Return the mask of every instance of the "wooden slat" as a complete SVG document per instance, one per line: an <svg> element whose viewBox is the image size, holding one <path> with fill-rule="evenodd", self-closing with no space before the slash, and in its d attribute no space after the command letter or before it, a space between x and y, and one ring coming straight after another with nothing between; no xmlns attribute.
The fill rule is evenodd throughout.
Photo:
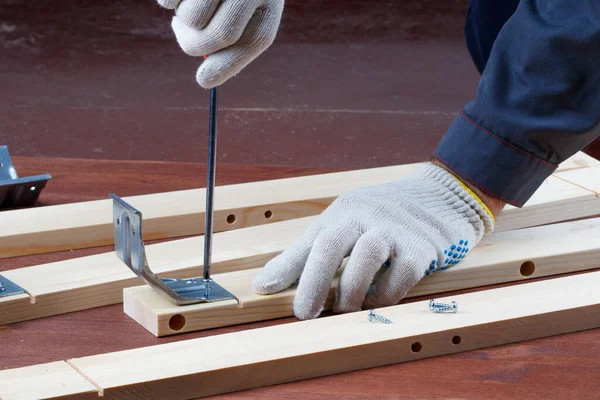
<svg viewBox="0 0 600 400"><path fill-rule="evenodd" d="M403 177L416 169L419 164L395 166L231 185L217 187L215 193L214 228L216 232L229 230L281 221L318 214L338 196L344 192L369 185L383 183ZM112 200L103 200L3 212L0 213L0 258L113 244ZM202 234L204 229L205 189L188 190L129 197L124 199L143 212L145 236L146 240Z"/></svg>
<svg viewBox="0 0 600 400"><path fill-rule="evenodd" d="M404 165L282 179L217 187L215 195L215 231L222 231L269 223L318 214L339 195L352 189L386 182L404 177L416 168L418 164ZM95 201L2 212L0 216L0 258L113 244L111 200ZM169 238L203 233L205 190L196 189L129 197L125 199L144 213L146 239ZM583 153L578 153L559 166L558 171L580 169L599 163ZM235 223L227 222L229 215L235 215ZM268 210L270 218L264 217Z"/></svg>
<svg viewBox="0 0 600 400"><path fill-rule="evenodd" d="M600 218L494 234L484 239L465 260L453 267L424 278L406 297L413 297L508 282L517 281L596 268L600 268ZM295 293L295 288L269 296L256 295L251 288L251 281L262 269L261 268L218 275L214 277L240 300L240 304L234 301L183 306L176 306L147 285L124 289L124 311L157 337L212 328L284 317L293 316L292 304ZM338 283L334 283L331 293L335 290Z"/></svg>
<svg viewBox="0 0 600 400"><path fill-rule="evenodd" d="M98 399L98 391L96 387L87 380L68 364L64 361L56 362L9 370L0 371L0 399L5 400L25 400L48 399L55 399L59 398L64 399L74 398L81 399Z"/></svg>
<svg viewBox="0 0 600 400"><path fill-rule="evenodd" d="M551 176L543 183L525 205L527 212L523 213L516 212L518 208L508 205L502 210L497 220L495 231L506 231L563 221L600 215L599 206L600 202L597 193L566 181L556 176ZM587 169L578 169L572 171L573 176L586 175ZM600 181L600 169L595 174Z"/></svg>
<svg viewBox="0 0 600 400"><path fill-rule="evenodd" d="M1 274L27 290L32 299L23 295L0 298L0 325L113 304L122 302L122 290L127 287L143 284L113 252L101 254L41 265L6 271ZM213 272L218 273L261 267L271 258L290 245L315 216L272 224L219 233L214 235L213 252ZM146 246L147 257L153 271L163 277L193 277L202 275L203 251L203 237L195 237Z"/></svg>
<svg viewBox="0 0 600 400"><path fill-rule="evenodd" d="M568 182L578 186L586 189L597 194L600 194L600 165L580 170L568 170L564 172L560 172L556 174L556 176Z"/></svg>
<svg viewBox="0 0 600 400"><path fill-rule="evenodd" d="M556 170L556 172L561 172L575 169L591 167L600 165L600 161L595 158L588 155L582 152L579 152L574 155L560 164Z"/></svg>
<svg viewBox="0 0 600 400"><path fill-rule="evenodd" d="M122 288L140 285L140 282L112 252L93 256L2 272L4 276L25 288L31 294L33 303L25 301L21 298L0 297L0 325L122 302ZM215 273L262 267L265 262L289 246L307 227L312 217L215 234L213 256ZM524 208L509 208L499 216L496 231L500 231L552 223L600 214L600 202L594 193L555 177L550 177ZM164 277L186 277L201 275L203 238L198 237L147 246L150 267Z"/></svg>
<svg viewBox="0 0 600 400"><path fill-rule="evenodd" d="M427 300L379 309L378 313L392 320L392 324L368 323L366 311L208 337L70 360L71 364L99 388L107 399L188 399L300 380L494 346L600 327L600 272L589 273L437 299L441 301L457 301L459 313L445 315L429 313Z"/></svg>

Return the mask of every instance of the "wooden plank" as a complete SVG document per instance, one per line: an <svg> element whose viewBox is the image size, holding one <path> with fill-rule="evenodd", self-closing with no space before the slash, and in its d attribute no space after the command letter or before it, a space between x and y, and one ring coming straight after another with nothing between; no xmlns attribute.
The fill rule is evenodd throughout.
<svg viewBox="0 0 600 400"><path fill-rule="evenodd" d="M494 234L484 239L463 262L457 265L424 278L406 297L413 297L502 283L586 270L600 267L600 218ZM147 285L124 289L124 312L157 337L232 325L291 316L295 288L269 296L256 295L251 288L251 281L262 269L261 268L217 275L215 278L240 300L240 304L234 301L184 306L176 306ZM331 299L337 286L335 281L330 294Z"/></svg>
<svg viewBox="0 0 600 400"><path fill-rule="evenodd" d="M483 348L600 327L600 271L437 299L441 301L456 301L460 307L457 314L436 314L428 312L428 301L423 301L379 309L378 313L392 320L393 324L369 323L365 311L190 340L69 360L70 364L101 389L101 395L108 399L189 399L329 375Z"/></svg>
<svg viewBox="0 0 600 400"><path fill-rule="evenodd" d="M319 214L325 208L339 195L350 190L370 185L388 182L406 176L417 168L419 164L403 165L240 184L217 187L215 191L215 232L264 224ZM113 244L112 200L103 200L2 212L0 214L0 258ZM177 237L204 233L205 188L129 197L124 199L144 213L145 240Z"/></svg>
<svg viewBox="0 0 600 400"><path fill-rule="evenodd" d="M104 254L2 272L4 276L25 288L32 295L32 302L10 297L0 298L0 325L122 302L122 288L140 285L141 281L134 276L112 252ZM265 262L289 246L307 227L312 217L215 234L213 256L215 273L262 267ZM530 201L531 205L506 210L498 218L497 232L525 227L528 223L534 226L600 214L600 202L594 193L551 176ZM149 262L152 269L164 277L182 277L199 276L202 260L203 239L199 237L147 246Z"/></svg>
<svg viewBox="0 0 600 400"><path fill-rule="evenodd" d="M98 389L64 361L49 363L9 370L0 371L0 399L5 400L16 400L55 399L59 398L64 399L98 399Z"/></svg>
<svg viewBox="0 0 600 400"><path fill-rule="evenodd" d="M222 231L269 223L318 214L336 197L343 193L360 187L382 183L401 178L414 170L418 164L404 165L282 179L217 187L215 195L215 231ZM0 258L113 244L113 234L111 220L111 200L103 200L2 212L0 216ZM197 189L128 197L126 200L144 212L146 239L169 238L203 233L204 208L205 194L204 189ZM557 171L563 171L583 168L600 163L580 152L563 163Z"/></svg>
<svg viewBox="0 0 600 400"><path fill-rule="evenodd" d="M597 194L600 194L600 165L580 170L570 170L556 174L557 177L577 186L584 188Z"/></svg>
<svg viewBox="0 0 600 400"><path fill-rule="evenodd" d="M144 284L116 256L114 252L101 254L41 265L5 271L3 275L27 290L31 297L23 295L0 298L0 325L113 304L122 303L122 290L126 287ZM218 273L261 267L270 259L290 245L315 217L309 217L278 223L219 233L214 235L213 252L213 272ZM193 277L202 275L203 251L203 237L195 237L146 246L147 256L152 270L162 277Z"/></svg>
<svg viewBox="0 0 600 400"><path fill-rule="evenodd" d="M600 165L600 161L595 158L590 156L587 154L580 151L559 165L555 172L560 172L567 171L575 169L591 167Z"/></svg>
<svg viewBox="0 0 600 400"><path fill-rule="evenodd" d="M523 214L515 211L520 209L509 205L502 210L497 220L495 231L501 231L512 230L551 223L595 216L600 214L599 204L600 200L597 193L568 182L556 176L550 176L538 189L525 205L527 212ZM571 172L575 176L586 174L587 169L578 169ZM596 176L600 181L600 170L596 170Z"/></svg>

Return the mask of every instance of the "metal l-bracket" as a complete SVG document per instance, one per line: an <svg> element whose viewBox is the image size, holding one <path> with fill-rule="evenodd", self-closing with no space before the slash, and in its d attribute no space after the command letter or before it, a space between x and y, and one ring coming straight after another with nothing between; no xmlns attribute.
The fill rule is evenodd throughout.
<svg viewBox="0 0 600 400"><path fill-rule="evenodd" d="M0 146L0 207L20 207L33 205L37 200L41 192L46 185L47 181L53 177L49 174L46 174L23 178L19 178L11 159L7 146Z"/></svg>
<svg viewBox="0 0 600 400"><path fill-rule="evenodd" d="M0 275L0 298L10 296L27 293L27 291L20 286L10 280L4 276Z"/></svg>
<svg viewBox="0 0 600 400"><path fill-rule="evenodd" d="M236 297L211 279L203 279L203 277L186 279L168 279L160 278L152 272L148 265L142 234L142 213L113 193L109 195L113 200L113 217L116 254L135 274L152 287L177 305L184 305L233 299L237 301Z"/></svg>

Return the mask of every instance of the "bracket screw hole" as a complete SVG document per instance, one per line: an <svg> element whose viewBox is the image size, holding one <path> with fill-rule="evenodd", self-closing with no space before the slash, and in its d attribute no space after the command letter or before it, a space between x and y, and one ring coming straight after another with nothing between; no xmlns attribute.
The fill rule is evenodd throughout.
<svg viewBox="0 0 600 400"><path fill-rule="evenodd" d="M266 219L270 219L273 215L273 212L271 210L266 210L268 211L265 211L264 216Z"/></svg>
<svg viewBox="0 0 600 400"><path fill-rule="evenodd" d="M120 225L120 220L118 217L116 221L117 225Z"/></svg>
<svg viewBox="0 0 600 400"><path fill-rule="evenodd" d="M535 271L535 264L531 261L526 261L521 265L520 270L520 274L525 277L528 277L532 275Z"/></svg>
<svg viewBox="0 0 600 400"><path fill-rule="evenodd" d="M226 220L228 224L232 224L235 223L236 219L236 216L233 214L229 214L231 215L228 215Z"/></svg>
<svg viewBox="0 0 600 400"><path fill-rule="evenodd" d="M185 327L186 323L186 317L181 314L174 314L169 320L169 328L174 331L179 331Z"/></svg>
<svg viewBox="0 0 600 400"><path fill-rule="evenodd" d="M419 353L422 349L422 344L419 342L414 342L411 346L411 351L414 353Z"/></svg>

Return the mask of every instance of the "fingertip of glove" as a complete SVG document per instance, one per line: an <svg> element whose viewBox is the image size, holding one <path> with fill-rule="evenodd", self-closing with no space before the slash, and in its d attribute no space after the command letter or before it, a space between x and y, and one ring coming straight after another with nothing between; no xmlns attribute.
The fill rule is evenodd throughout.
<svg viewBox="0 0 600 400"><path fill-rule="evenodd" d="M202 87L206 89L210 89L219 86L227 81L230 77L224 72L217 67L215 67L207 58L203 63L198 70L196 76L196 80L198 84Z"/></svg>
<svg viewBox="0 0 600 400"><path fill-rule="evenodd" d="M298 319L303 320L309 320L317 318L322 312L324 308L323 305L316 310L312 308L307 304L303 302L294 301L294 314Z"/></svg>
<svg viewBox="0 0 600 400"><path fill-rule="evenodd" d="M280 292L286 289L285 285L281 281L270 279L263 273L254 277L251 284L253 291L258 294L264 295L268 295Z"/></svg>

